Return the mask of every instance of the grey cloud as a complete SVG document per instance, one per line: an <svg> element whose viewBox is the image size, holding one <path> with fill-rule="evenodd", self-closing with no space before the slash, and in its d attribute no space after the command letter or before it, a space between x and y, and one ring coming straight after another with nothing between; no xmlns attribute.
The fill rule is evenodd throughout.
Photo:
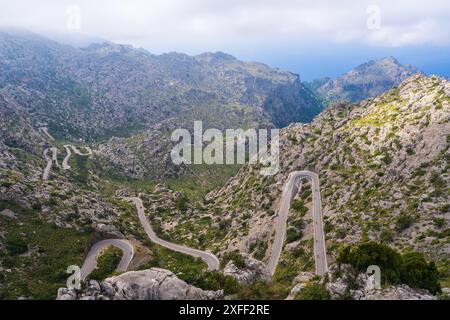
<svg viewBox="0 0 450 320"><path fill-rule="evenodd" d="M237 1L173 0L133 1L113 0L81 1L55 0L26 1L22 0L9 1L0 0L0 25L13 25L27 28L33 31L43 31L59 33L68 32L66 26L68 5L78 5L81 10L81 33L93 35L112 40L138 44L146 41L160 47L168 42L205 44L221 42L226 43L236 42L243 43L263 41L302 41L319 40L340 42L357 41L379 46L399 46L411 44L449 44L450 2L442 0L428 0L425 5L421 0L375 1L357 0L331 1L257 0ZM379 5L381 12L381 29L375 31L366 29L367 7L372 4Z"/></svg>

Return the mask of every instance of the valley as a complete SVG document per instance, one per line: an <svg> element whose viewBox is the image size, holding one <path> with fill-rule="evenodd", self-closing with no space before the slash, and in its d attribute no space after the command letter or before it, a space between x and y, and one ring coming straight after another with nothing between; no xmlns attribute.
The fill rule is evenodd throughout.
<svg viewBox="0 0 450 320"><path fill-rule="evenodd" d="M63 300L140 299L303 299L318 297L326 299L348 299L399 298L437 299L446 294L450 285L450 209L449 205L450 83L446 78L425 75L391 57L369 62L341 77L313 83L302 82L299 75L254 62L245 62L221 52L191 56L179 53L155 55L143 49L111 43L97 43L84 48L66 46L29 32L0 32L0 299L57 299ZM169 155L177 143L170 140L173 130L183 128L192 134L196 120L203 122L203 129L279 129L279 171L273 175L261 175L261 163L175 165ZM369 290L365 267L379 263L386 270L381 291ZM81 290L66 289L68 266L81 266Z"/></svg>

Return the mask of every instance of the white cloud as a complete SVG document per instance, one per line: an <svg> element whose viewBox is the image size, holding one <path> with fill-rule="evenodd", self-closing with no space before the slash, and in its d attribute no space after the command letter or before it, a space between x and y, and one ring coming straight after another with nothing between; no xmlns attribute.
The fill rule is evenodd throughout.
<svg viewBox="0 0 450 320"><path fill-rule="evenodd" d="M382 28L381 29L368 34L368 41L371 43L391 46L396 47L412 44L420 45L425 44L433 44L437 45L448 44L449 41L448 36L448 29L442 29L438 24L433 21L427 21L425 20L413 25L405 26L390 26Z"/></svg>
<svg viewBox="0 0 450 320"><path fill-rule="evenodd" d="M81 0L43 0L37 1L11 0L0 0L0 25L15 25L38 31L66 32L66 10L69 5L79 5L81 9L81 32L116 41L121 41L136 44L151 44L156 47L162 47L169 43L178 43L195 46L208 46L208 44L233 43L237 44L290 42L327 41L342 42L355 41L380 46L401 46L411 44L431 44L450 45L450 2L446 0L429 0L425 3L421 0L381 0L377 1L357 0L330 1L318 0L297 1L293 0L250 0L244 1L232 0L226 1L186 0L99 0L95 1ZM366 24L368 18L367 9L369 5L377 5L381 11L381 28L377 30L368 30Z"/></svg>

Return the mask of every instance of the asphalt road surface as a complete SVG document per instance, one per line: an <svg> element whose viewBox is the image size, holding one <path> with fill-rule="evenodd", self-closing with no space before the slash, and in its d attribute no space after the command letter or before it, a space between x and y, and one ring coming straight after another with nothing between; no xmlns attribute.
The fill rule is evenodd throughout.
<svg viewBox="0 0 450 320"><path fill-rule="evenodd" d="M78 148L72 145L68 145L68 147L71 147L75 154L82 156L88 156L92 155L93 152L92 151L90 148L91 147L84 147L84 149L88 152L84 153L81 153Z"/></svg>
<svg viewBox="0 0 450 320"><path fill-rule="evenodd" d="M132 197L130 198L125 198L125 199L134 203L136 207L138 213L139 219L146 233L152 242L167 248L174 251L189 255L196 258L200 258L208 264L208 270L218 270L220 265L218 258L214 254L183 246L169 242L159 238L155 233L152 228L145 215L145 210L141 199L137 197Z"/></svg>
<svg viewBox="0 0 450 320"><path fill-rule="evenodd" d="M63 161L62 164L63 169L66 170L70 170L71 168L68 164L68 162L72 154L71 149L73 150L75 154L82 156L88 156L92 155L92 150L88 147L83 147L85 148L87 152L85 153L81 153L79 150L79 149L72 145L64 145L64 147L66 151L66 156Z"/></svg>
<svg viewBox="0 0 450 320"><path fill-rule="evenodd" d="M64 170L70 170L71 168L68 164L68 160L70 159L71 155L70 145L64 145L64 147L66 151L66 157L64 159L62 163L62 166Z"/></svg>
<svg viewBox="0 0 450 320"><path fill-rule="evenodd" d="M96 268L97 264L97 259L99 254L103 249L107 247L112 246L119 248L123 253L122 258L116 270L118 272L123 272L127 271L129 265L134 255L134 248L132 244L125 240L117 239L107 239L99 242L93 245L88 254L81 269L81 279L84 281L91 272Z"/></svg>
<svg viewBox="0 0 450 320"><path fill-rule="evenodd" d="M268 268L272 275L274 274L282 251L286 233L286 227L288 215L292 199L296 195L298 182L305 177L311 180L313 208L312 209L314 232L314 252L316 275L324 275L328 270L326 251L326 246L323 228L322 206L321 201L319 177L316 173L305 171L297 171L290 174L284 189L278 214L278 218L275 231L275 237L272 248L272 252L268 264Z"/></svg>
<svg viewBox="0 0 450 320"><path fill-rule="evenodd" d="M50 173L50 171L54 162L58 165L57 158L57 149L55 148L48 148L44 150L44 156L47 161L47 164L43 172L43 180L48 180ZM52 153L52 157L50 157L49 158L48 153L50 150Z"/></svg>

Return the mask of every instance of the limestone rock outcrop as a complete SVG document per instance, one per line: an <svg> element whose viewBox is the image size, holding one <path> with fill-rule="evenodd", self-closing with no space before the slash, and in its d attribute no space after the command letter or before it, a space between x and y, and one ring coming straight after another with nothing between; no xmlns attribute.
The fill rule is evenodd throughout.
<svg viewBox="0 0 450 320"><path fill-rule="evenodd" d="M78 291L74 289L60 288L58 292L57 300L214 300L223 298L223 291L206 291L188 284L166 269L153 268L148 270L127 272L121 275L109 278L104 281L100 282L93 280L89 281L86 287Z"/></svg>

